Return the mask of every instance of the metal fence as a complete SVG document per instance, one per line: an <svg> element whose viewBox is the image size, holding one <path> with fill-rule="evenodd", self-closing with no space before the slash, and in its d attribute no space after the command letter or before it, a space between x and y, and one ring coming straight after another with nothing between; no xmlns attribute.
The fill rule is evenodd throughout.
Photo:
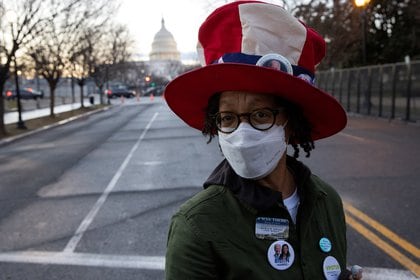
<svg viewBox="0 0 420 280"><path fill-rule="evenodd" d="M342 105L348 112L381 117L392 119L398 119L415 122L420 120L420 106L418 99L420 95L420 61L411 61L413 62L380 65L343 69L332 69L325 71L319 71L317 74L317 86L332 94Z"/></svg>

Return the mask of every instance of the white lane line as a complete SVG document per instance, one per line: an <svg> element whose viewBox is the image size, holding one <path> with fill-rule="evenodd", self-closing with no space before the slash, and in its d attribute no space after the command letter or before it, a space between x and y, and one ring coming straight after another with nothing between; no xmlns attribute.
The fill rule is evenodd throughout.
<svg viewBox="0 0 420 280"><path fill-rule="evenodd" d="M355 140L363 142L369 141L369 139L361 137L356 136L342 132L341 132L338 134Z"/></svg>
<svg viewBox="0 0 420 280"><path fill-rule="evenodd" d="M115 186L132 157L134 153L150 128L152 123L156 118L159 112L156 112L151 119L135 144L115 174L102 194L96 202L90 211L81 223L76 231L74 235L67 244L63 251L67 253L73 252L86 231L111 192Z"/></svg>
<svg viewBox="0 0 420 280"><path fill-rule="evenodd" d="M43 264L84 266L95 267L120 268L144 269L155 270L164 270L165 258L161 256L145 256L123 255L107 255L84 253L49 252L35 251L23 251L19 252L14 252L0 253L0 262L17 263Z"/></svg>
<svg viewBox="0 0 420 280"><path fill-rule="evenodd" d="M147 256L125 255L108 255L85 253L46 252L44 251L18 251L16 252L8 252L0 253L0 262L5 263L21 263L32 264L55 265L70 265L81 266L132 269L164 270L165 264L165 257L161 256ZM369 267L363 267L363 279L370 280L413 280L418 279L410 272L405 270Z"/></svg>
<svg viewBox="0 0 420 280"><path fill-rule="evenodd" d="M414 274L409 271L395 269L377 268L371 267L366 267L368 268L363 268L363 279L370 280L412 280L419 279Z"/></svg>
<svg viewBox="0 0 420 280"><path fill-rule="evenodd" d="M140 165L151 166L164 164L166 162L162 161L148 161L144 162L138 163Z"/></svg>

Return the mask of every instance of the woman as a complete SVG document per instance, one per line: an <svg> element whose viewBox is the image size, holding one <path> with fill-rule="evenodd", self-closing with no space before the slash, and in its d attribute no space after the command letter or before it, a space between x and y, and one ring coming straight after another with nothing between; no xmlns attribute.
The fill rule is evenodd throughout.
<svg viewBox="0 0 420 280"><path fill-rule="evenodd" d="M343 109L336 100L313 85L315 67L325 55L325 42L315 31L303 24L280 7L272 4L253 1L241 1L228 4L214 11L200 27L198 52L205 66L175 78L166 88L165 97L170 108L189 125L199 130L211 140L217 136L221 150L226 159L216 168L204 184L204 190L185 203L173 217L168 237L166 260L166 279L323 279L338 279L340 272L345 270L346 260L346 229L341 199L333 188L311 173L309 169L297 160L302 149L308 157L314 148L314 141L335 134L345 127L347 118ZM288 263L277 263L273 253L280 246L288 248ZM293 156L288 156L286 150L289 143L294 149Z"/></svg>
<svg viewBox="0 0 420 280"><path fill-rule="evenodd" d="M287 243L286 245L285 243L282 247L282 251L280 255L280 262L287 263L289 262L290 255L288 247Z"/></svg>

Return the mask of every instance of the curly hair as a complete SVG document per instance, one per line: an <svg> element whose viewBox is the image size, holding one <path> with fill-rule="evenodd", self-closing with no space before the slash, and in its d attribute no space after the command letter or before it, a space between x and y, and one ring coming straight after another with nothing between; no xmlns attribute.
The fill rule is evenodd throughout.
<svg viewBox="0 0 420 280"><path fill-rule="evenodd" d="M288 127L290 128L291 134L288 141L292 146L294 150L293 158L298 158L301 147L306 154L306 157L310 157L310 152L315 149L314 143L311 137L312 128L311 125L305 117L300 107L295 104L276 96L275 97L276 105L285 109L285 113L288 119ZM205 111L205 119L204 126L202 130L202 134L207 137L209 137L207 143L210 143L217 133L217 128L214 116L219 109L220 92L212 96L209 100L208 105Z"/></svg>

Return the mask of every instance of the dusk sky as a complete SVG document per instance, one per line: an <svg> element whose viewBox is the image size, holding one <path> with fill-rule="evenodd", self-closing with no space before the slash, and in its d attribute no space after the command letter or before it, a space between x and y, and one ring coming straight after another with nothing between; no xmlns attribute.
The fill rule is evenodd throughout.
<svg viewBox="0 0 420 280"><path fill-rule="evenodd" d="M126 24L129 28L131 34L136 42L136 47L137 53L144 55L148 55L150 51L154 35L160 30L162 17L164 18L166 27L172 34L175 38L180 52L195 52L196 50L198 28L208 15L213 10L227 2L234 2L230 0L157 0L148 1L142 0L121 0L121 6L117 16L117 21ZM281 1L267 1L266 2L278 3Z"/></svg>

